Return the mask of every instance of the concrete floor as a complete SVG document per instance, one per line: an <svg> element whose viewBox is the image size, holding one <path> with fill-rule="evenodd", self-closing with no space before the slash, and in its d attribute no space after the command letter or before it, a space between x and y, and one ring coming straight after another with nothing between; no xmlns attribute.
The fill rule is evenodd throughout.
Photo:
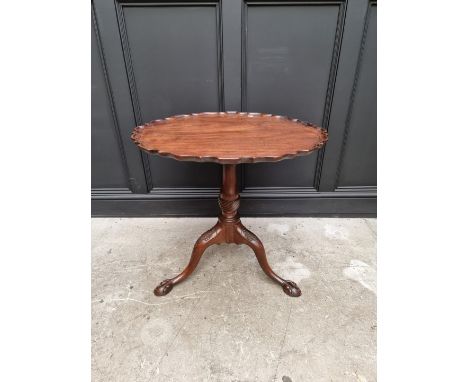
<svg viewBox="0 0 468 382"><path fill-rule="evenodd" d="M190 381L271 381L292 382L351 381L376 381L376 219L244 218L243 223L263 240L271 266L278 274L299 284L303 294L298 298L290 298L262 272L250 248L233 244L210 247L205 253L197 269L189 279L177 286L166 297L155 297L152 292L157 283L178 273L187 264L194 242L200 234L215 223L214 218L100 219L92 220L92 382Z"/></svg>

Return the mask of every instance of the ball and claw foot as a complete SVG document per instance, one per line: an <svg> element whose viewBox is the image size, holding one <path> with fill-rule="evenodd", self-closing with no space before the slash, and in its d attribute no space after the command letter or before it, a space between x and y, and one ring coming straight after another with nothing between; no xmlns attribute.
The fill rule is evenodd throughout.
<svg viewBox="0 0 468 382"><path fill-rule="evenodd" d="M157 296L162 296L166 295L171 291L173 287L173 283L172 280L168 279L163 281L154 289L154 294Z"/></svg>
<svg viewBox="0 0 468 382"><path fill-rule="evenodd" d="M295 282L288 280L286 280L286 281L282 286L284 292L288 295L292 297L297 297L301 296L301 291Z"/></svg>

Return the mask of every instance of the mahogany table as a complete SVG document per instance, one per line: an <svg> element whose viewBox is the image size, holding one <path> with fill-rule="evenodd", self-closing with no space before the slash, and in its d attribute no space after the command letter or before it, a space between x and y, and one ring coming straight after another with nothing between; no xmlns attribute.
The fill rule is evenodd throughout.
<svg viewBox="0 0 468 382"><path fill-rule="evenodd" d="M225 243L245 244L252 248L263 271L274 281L281 285L287 295L297 297L301 295L301 289L292 281L283 279L274 272L268 263L263 244L256 235L243 226L238 211L240 200L236 182L236 165L241 163L272 162L307 154L323 146L329 136L325 130L312 124L285 117L268 114L232 112L207 113L182 115L156 120L135 128L131 137L140 149L151 154L166 156L182 161L215 162L223 165L223 180L218 201L221 212L215 225L199 237L194 246L189 263L179 275L161 282L154 290L155 295L160 296L168 294L174 286L189 277L196 268L203 253L210 245Z"/></svg>

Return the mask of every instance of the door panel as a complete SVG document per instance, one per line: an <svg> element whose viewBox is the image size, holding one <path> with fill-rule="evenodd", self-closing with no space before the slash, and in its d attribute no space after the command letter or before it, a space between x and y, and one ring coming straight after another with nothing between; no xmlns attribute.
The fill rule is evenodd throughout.
<svg viewBox="0 0 468 382"><path fill-rule="evenodd" d="M246 5L245 14L245 51L244 104L247 111L271 113L290 116L321 125L324 118L325 107L331 72L334 52L337 48L335 44L340 6L337 2L329 5L312 2L306 5L291 3L287 5ZM313 188L315 184L315 170L317 162L317 152L306 157L289 160L273 164L257 164L245 166L244 187L306 187Z"/></svg>
<svg viewBox="0 0 468 382"><path fill-rule="evenodd" d="M376 145L377 121L377 43L376 39L377 29L377 14L375 6L369 6L368 17L364 38L365 38L356 77L356 87L354 96L351 102L343 147L342 155L337 187L377 187L377 181Z"/></svg>
<svg viewBox="0 0 468 382"><path fill-rule="evenodd" d="M91 139L91 161L92 165L91 170L91 183L93 189L104 188L115 188L128 189L128 176L125 170L124 164L125 158L122 158L122 154L116 131L116 121L113 115L112 104L107 87L104 69L104 63L100 51L100 46L94 26L91 32L91 50L92 54L91 67L91 74L92 78L91 89L91 97L92 101L91 114L91 123L93 127Z"/></svg>
<svg viewBox="0 0 468 382"><path fill-rule="evenodd" d="M121 22L125 24L129 55L128 60L132 63L128 67L132 72L129 78L134 80L134 107L138 109L143 123L177 114L207 111L217 111L222 109L221 76L219 61L218 5L204 6L160 5L156 3L143 6L122 5L123 15ZM219 187L220 166L212 164L200 164L175 161L171 159L149 156L149 166L152 186L156 188L167 187Z"/></svg>

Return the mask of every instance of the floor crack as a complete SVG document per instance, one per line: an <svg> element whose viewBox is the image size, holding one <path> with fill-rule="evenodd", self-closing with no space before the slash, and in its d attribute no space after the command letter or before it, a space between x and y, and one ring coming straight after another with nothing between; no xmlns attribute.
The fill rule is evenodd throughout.
<svg viewBox="0 0 468 382"><path fill-rule="evenodd" d="M170 350L181 332L185 327L189 319L197 306L200 304L201 298L198 298L193 304L189 312L172 340L160 357L156 365L155 372L159 373L159 368L165 356L168 355L169 350ZM211 287L214 275L213 273L209 282L209 287ZM153 375L154 377L154 373L153 371Z"/></svg>
<svg viewBox="0 0 468 382"><path fill-rule="evenodd" d="M290 320L292 308L292 302L290 302L289 306L289 310L287 322L284 332L283 338L281 344L278 356L278 360L276 365L275 374L273 380L273 382L275 382L277 377L277 374L279 366L281 359L282 351L284 347L285 341L289 327Z"/></svg>
<svg viewBox="0 0 468 382"><path fill-rule="evenodd" d="M198 304L200 300L199 298L198 301L195 301L192 306L189 312L184 320L182 324L179 328L172 340L166 348L159 359L156 365L155 372L158 372L159 375L159 368L164 358L168 353L172 346L174 344L180 333L182 331L190 317L191 317L193 312ZM153 375L154 377L154 372Z"/></svg>

